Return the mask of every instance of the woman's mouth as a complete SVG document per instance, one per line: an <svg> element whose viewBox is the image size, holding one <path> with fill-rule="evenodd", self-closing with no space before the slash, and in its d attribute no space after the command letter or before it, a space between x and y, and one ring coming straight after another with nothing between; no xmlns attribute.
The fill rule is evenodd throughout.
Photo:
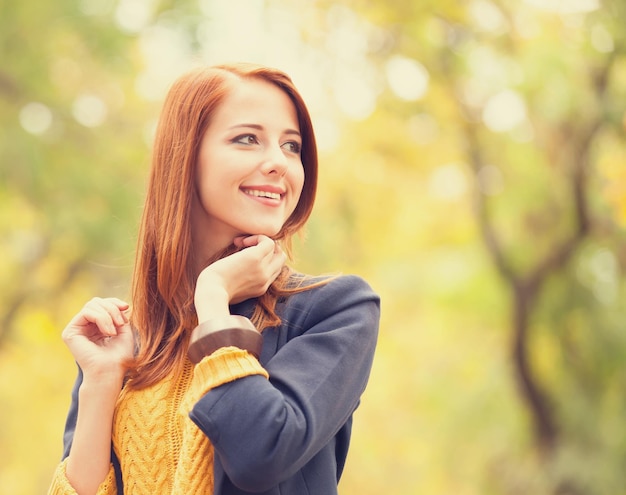
<svg viewBox="0 0 626 495"><path fill-rule="evenodd" d="M280 200L281 198L281 194L276 192L272 192L252 189L244 189L243 192L248 195L256 197L269 198L269 199Z"/></svg>

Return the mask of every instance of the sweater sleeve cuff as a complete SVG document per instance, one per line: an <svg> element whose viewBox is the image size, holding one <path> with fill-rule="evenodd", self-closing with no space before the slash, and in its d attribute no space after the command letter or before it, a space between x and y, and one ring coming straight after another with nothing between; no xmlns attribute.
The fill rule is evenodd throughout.
<svg viewBox="0 0 626 495"><path fill-rule="evenodd" d="M66 469L68 458L65 458L58 466L55 471L52 482L49 488L48 495L77 495L76 491L70 483L66 474ZM100 485L96 494L97 495L115 495L117 492L116 480L113 465L111 464L106 478Z"/></svg>
<svg viewBox="0 0 626 495"><path fill-rule="evenodd" d="M182 405L183 411L188 414L201 397L210 390L226 383L251 375L261 375L269 379L269 375L256 358L247 351L236 347L224 347L203 358L194 368L192 381Z"/></svg>

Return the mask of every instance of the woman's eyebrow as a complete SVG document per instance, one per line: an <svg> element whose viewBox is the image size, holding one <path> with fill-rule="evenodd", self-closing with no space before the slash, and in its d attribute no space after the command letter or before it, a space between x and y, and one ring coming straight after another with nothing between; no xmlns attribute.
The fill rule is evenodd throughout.
<svg viewBox="0 0 626 495"><path fill-rule="evenodd" d="M241 124L236 124L229 127L228 129L243 128L252 128L260 130L263 130L263 126L259 125L260 124L244 123L239 123Z"/></svg>
<svg viewBox="0 0 626 495"><path fill-rule="evenodd" d="M240 123L230 126L228 129L230 130L240 128L250 128L262 131L264 128L262 125L250 123ZM285 134L301 136L301 134L298 130L289 128L284 131Z"/></svg>

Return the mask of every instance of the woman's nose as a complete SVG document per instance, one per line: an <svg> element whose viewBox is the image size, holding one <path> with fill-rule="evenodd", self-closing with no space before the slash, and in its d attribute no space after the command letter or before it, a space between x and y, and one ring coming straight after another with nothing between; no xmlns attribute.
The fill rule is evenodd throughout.
<svg viewBox="0 0 626 495"><path fill-rule="evenodd" d="M282 176L286 172L288 165L288 160L284 150L278 145L269 146L263 165L263 172L267 174L274 173Z"/></svg>

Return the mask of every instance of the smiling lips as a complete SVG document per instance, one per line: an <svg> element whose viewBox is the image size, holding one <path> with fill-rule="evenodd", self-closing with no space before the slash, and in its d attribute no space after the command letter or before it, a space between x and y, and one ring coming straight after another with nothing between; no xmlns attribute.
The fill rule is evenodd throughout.
<svg viewBox="0 0 626 495"><path fill-rule="evenodd" d="M243 192L248 195L256 197L273 199L274 200L281 200L282 194L278 192L268 191L264 190L250 189L243 189Z"/></svg>

